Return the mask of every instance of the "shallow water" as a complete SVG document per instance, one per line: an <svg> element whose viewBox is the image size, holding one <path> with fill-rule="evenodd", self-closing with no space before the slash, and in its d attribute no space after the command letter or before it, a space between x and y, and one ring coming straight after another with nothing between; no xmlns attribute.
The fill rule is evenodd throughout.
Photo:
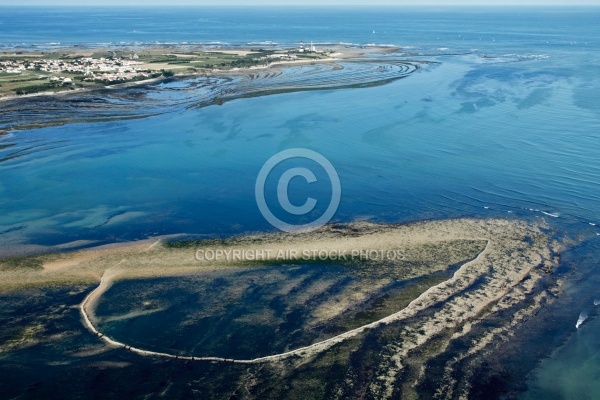
<svg viewBox="0 0 600 400"><path fill-rule="evenodd" d="M331 161L340 176L344 196L335 218L344 221L366 216L385 221L399 221L432 217L503 215L509 211L534 214L552 220L554 216L581 221L584 231L600 232L594 224L600 193L597 183L600 172L594 126L598 121L598 115L574 104L573 77L563 79L564 72L548 71L548 59L513 62L482 61L476 55L436 57L442 64L424 68L406 78L381 87L314 92L301 92L230 101L220 106L179 110L144 119L90 124L77 124L16 132L0 140L4 144L2 170L2 229L18 241L43 243L108 237L124 240L169 233L223 234L270 229L255 206L254 181L262 164L275 153L286 148L301 147L317 150ZM314 188L318 198L326 199L330 187L323 185ZM551 93L538 103L529 99L541 89Z"/></svg>
<svg viewBox="0 0 600 400"><path fill-rule="evenodd" d="M163 84L143 94L153 98L150 118L74 124L13 132L0 138L0 251L7 253L26 245L51 245L83 239L104 242L125 241L159 234L186 233L219 236L272 229L259 212L254 197L255 179L264 162L278 151L295 147L311 148L328 158L339 174L342 185L342 202L333 220L345 222L363 218L393 223L427 218L511 216L546 220L569 236L589 241L574 257L569 267L581 265L571 290L583 298L598 296L597 287L578 281L581 275L594 274L593 260L600 256L598 205L600 201L600 110L596 95L600 92L599 9L503 9L484 14L479 8L456 11L393 10L379 11L342 10L333 15L311 9L246 11L210 9L187 12L125 11L118 19L105 10L95 10L82 19L81 11L57 10L49 20L43 12L13 8L1 15L0 42L6 47L57 46L47 42L95 44L101 42L226 42L232 44L269 41L292 45L299 41L373 43L407 46L405 58L432 62L409 76L386 85L368 88L297 92L231 100L223 104L200 107L206 87L198 88L192 80ZM564 311L573 332L562 331L567 344L541 365L530 382L533 392L567 399L595 382L598 342L591 339L600 329L594 314L577 331L575 327L580 308ZM331 189L320 180L316 185L292 185L291 199L301 201L307 189L323 205ZM576 365L587 372L555 379L555 372ZM58 32L57 26L81 18L70 33ZM97 27L73 39L86 23ZM365 75L359 66L347 65L347 72ZM36 30L19 24L25 19L36 22ZM168 28L173 20L180 21L177 31ZM310 75L299 78L314 84ZM300 79L295 75L277 79Z"/></svg>
<svg viewBox="0 0 600 400"><path fill-rule="evenodd" d="M543 361L538 372L529 380L530 391L521 398L525 399L595 399L600 391L600 354L598 350L600 343L597 333L600 329L600 319L596 318L584 327L582 327L566 345L554 353L551 358Z"/></svg>

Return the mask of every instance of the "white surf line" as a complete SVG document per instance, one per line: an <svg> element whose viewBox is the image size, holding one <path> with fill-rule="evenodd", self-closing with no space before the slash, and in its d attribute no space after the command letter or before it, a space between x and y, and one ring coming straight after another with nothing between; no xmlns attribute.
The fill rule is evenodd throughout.
<svg viewBox="0 0 600 400"><path fill-rule="evenodd" d="M381 319L319 342L283 353L246 360L208 356L201 357L191 356L182 356L173 354L140 349L115 340L101 333L93 324L87 312L87 304L94 295L100 296L111 282L105 279L107 270L101 279L98 287L92 291L88 295L80 305L80 311L84 319L84 324L91 332L110 345L120 347L124 349L143 356L153 356L174 359L197 361L212 361L245 364L251 364L277 361L296 356L300 357L311 353L316 354L357 335L367 330L410 317L423 309L422 307L411 310L412 306L420 302L432 291L443 285L451 283L459 277L461 271L471 264L476 262L488 252L490 242L488 238L484 250L474 259L464 264L455 272L451 278L429 288L401 310ZM125 259L116 265L120 265Z"/></svg>

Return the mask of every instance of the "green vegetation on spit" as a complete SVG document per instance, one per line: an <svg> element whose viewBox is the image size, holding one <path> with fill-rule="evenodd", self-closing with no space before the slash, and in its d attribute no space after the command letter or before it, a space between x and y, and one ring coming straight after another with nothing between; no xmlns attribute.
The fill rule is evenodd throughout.
<svg viewBox="0 0 600 400"><path fill-rule="evenodd" d="M45 52L0 52L0 97L29 94L99 88L112 85L135 82L177 75L190 75L206 73L211 71L266 66L275 61L316 60L327 58L327 53L292 50L273 50L257 49L222 51L206 51L167 46L159 46L146 48L113 51L108 49L88 50L77 47L61 51Z"/></svg>

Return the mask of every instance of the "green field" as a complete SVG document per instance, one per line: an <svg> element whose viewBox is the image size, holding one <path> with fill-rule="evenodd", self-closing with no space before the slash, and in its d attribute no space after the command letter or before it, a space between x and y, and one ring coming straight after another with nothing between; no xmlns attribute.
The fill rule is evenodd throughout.
<svg viewBox="0 0 600 400"><path fill-rule="evenodd" d="M293 54L300 60L316 60L325 58L326 54L310 52L300 53L296 51L254 49L233 54L229 52L207 51L190 51L174 48L161 48L137 50L122 50L116 51L106 50L87 52L79 50L73 51L43 52L29 53L19 52L10 54L6 52L0 54L0 61L14 61L20 63L29 63L35 60L61 60L69 62L85 57L90 57L98 60L102 58L111 59L133 60L135 54L135 61L143 63L133 67L147 71L153 79L160 76L185 75L206 72L215 69L245 68L254 66L265 65L278 59L269 60L263 58L275 54ZM19 74L13 73L0 72L0 96L22 95L43 92L55 92L72 90L97 88L116 83L123 83L140 80L140 77L110 82L96 81L84 81L84 73L62 72L49 72L38 70L26 70ZM69 77L73 84L63 84L59 82L51 82L50 77Z"/></svg>

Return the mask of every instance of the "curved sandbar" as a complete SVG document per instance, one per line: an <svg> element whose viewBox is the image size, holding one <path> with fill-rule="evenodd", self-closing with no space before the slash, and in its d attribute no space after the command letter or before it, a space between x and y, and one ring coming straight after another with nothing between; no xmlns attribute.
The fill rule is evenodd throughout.
<svg viewBox="0 0 600 400"><path fill-rule="evenodd" d="M224 248L235 245L242 249L252 247L264 249L268 247L288 250L300 250L308 248L352 248L369 249L376 245L381 249L391 249L401 245L421 244L453 239L486 240L485 249L473 260L462 265L451 278L426 290L406 307L386 317L308 346L277 354L246 360L219 357L183 356L141 349L120 342L102 334L92 322L94 305L115 278L110 269L103 276L98 287L87 296L80 306L86 327L108 344L121 347L141 355L163 357L176 359L241 363L258 363L283 360L292 357L309 357L327 349L336 344L358 335L366 330L412 317L435 304L443 304L441 310L437 311L422 328L420 333L410 332L411 339L404 342L397 352L398 369L401 369L401 359L413 348L418 346L443 329L455 327L475 318L486 308L509 298L509 294L526 280L532 281L532 275L541 276L540 270L552 263L552 252L548 239L537 226L515 221L497 220L452 220L429 222L397 226L366 224L355 224L345 227L326 227L319 231L294 235L260 235L236 239L224 244ZM191 248L182 248L175 250L159 250L155 257L161 254L169 260L174 253L182 255ZM207 266L227 268L228 262L212 261L198 264ZM485 283L471 290L467 290L476 280L485 277ZM134 277L128 269L121 264L121 276ZM136 263L131 258L128 263ZM170 275L164 271L161 275Z"/></svg>
<svg viewBox="0 0 600 400"><path fill-rule="evenodd" d="M138 354L146 356L153 356L196 361L214 361L250 364L273 361L279 361L292 356L304 356L322 351L336 344L353 337L369 329L410 317L423 308L423 304L427 304L427 297L440 286L456 280L459 275L460 268L450 280L432 287L423 293L402 310L389 316L317 343L286 352L258 358L244 360L209 356L184 356L141 349L115 340L100 332L92 322L88 308L93 309L93 305L97 302L100 297L112 284L112 276L106 276L111 273L109 269L102 277L99 286L89 293L81 304L79 308L84 320L84 325L93 333L110 345L120 347ZM484 250L476 259L463 265L461 269L472 263L475 263L487 252L489 241Z"/></svg>

